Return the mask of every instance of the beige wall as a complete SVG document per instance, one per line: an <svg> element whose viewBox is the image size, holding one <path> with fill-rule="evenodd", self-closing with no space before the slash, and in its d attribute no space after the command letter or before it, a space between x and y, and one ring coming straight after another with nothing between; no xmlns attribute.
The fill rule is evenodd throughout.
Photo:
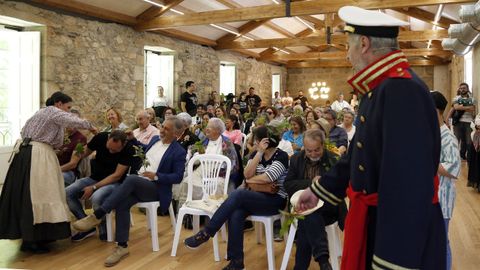
<svg viewBox="0 0 480 270"><path fill-rule="evenodd" d="M292 96L296 96L299 90L302 90L313 106L321 106L325 104L325 100L319 99L315 101L311 99L308 93L308 90L313 82L325 81L330 88L330 92L328 100L332 102L334 101L339 93L344 93L345 99L349 101L351 98L352 87L346 82L354 75L352 68L289 68L288 70L287 89L289 89ZM412 67L413 70L423 79L430 89L432 89L434 85L434 68L431 66L426 66L424 67Z"/></svg>
<svg viewBox="0 0 480 270"><path fill-rule="evenodd" d="M164 47L175 51L174 79L175 101L178 101L180 95L184 90L185 82L189 80L195 81L198 90L197 94L201 102L206 102L208 94L214 90L219 90L219 69L220 61L235 62L237 69L237 93L246 90L251 86L255 87L262 98L270 103L271 98L272 73L281 73L284 89L286 84L286 68L271 65L228 52L215 51L211 48L202 46L152 33L138 32L129 27L114 23L106 23L58 13L19 2L7 2L0 0L0 14L44 25L41 29L42 33L41 96L43 101L53 92L62 89L74 99L76 107L88 118L96 121L99 126L103 125L103 112L108 108L114 106L122 111L128 125L133 123L135 112L143 107L144 99L144 46L153 46Z"/></svg>
<svg viewBox="0 0 480 270"><path fill-rule="evenodd" d="M473 68L472 72L473 76L472 87L471 85L472 92L477 101L477 113L480 112L480 60L480 42L479 44L478 42L473 51L473 58L472 60L473 64Z"/></svg>

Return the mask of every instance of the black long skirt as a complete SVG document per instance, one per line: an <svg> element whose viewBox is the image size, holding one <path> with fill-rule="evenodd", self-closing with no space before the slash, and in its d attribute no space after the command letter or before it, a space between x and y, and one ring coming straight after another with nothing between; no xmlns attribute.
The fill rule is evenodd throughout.
<svg viewBox="0 0 480 270"><path fill-rule="evenodd" d="M71 236L70 226L69 222L51 223L44 223L34 224L30 188L30 173L31 163L32 145L21 146L19 152L15 156L8 170L2 192L0 196L0 239L22 239L29 242L46 241L51 241L68 238Z"/></svg>
<svg viewBox="0 0 480 270"><path fill-rule="evenodd" d="M468 149L467 153L468 167L468 186L471 187L476 188L480 190L480 152L477 152L474 147L472 143Z"/></svg>

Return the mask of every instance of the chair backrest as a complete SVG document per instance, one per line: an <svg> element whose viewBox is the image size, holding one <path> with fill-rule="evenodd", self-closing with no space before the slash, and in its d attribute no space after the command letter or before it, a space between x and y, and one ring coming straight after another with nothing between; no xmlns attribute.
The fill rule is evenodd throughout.
<svg viewBox="0 0 480 270"><path fill-rule="evenodd" d="M241 151L240 153L243 160L244 155L247 142L247 135L243 133L242 132L242 138ZM241 161L240 164L242 163Z"/></svg>
<svg viewBox="0 0 480 270"><path fill-rule="evenodd" d="M226 195L228 188L229 180L232 164L231 160L227 157L222 155L212 154L200 154L192 157L188 164L188 186L187 201L191 201L193 193L193 169L195 164L201 164L197 168L197 170L200 170L200 174L202 178L202 187L203 195L202 199L205 199L212 195L216 194L219 182L220 176L220 171L225 168L224 186L224 190L223 194Z"/></svg>

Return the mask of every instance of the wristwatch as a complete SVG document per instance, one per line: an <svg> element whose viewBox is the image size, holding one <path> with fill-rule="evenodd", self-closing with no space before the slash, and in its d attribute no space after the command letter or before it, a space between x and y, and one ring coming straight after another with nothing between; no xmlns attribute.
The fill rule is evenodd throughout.
<svg viewBox="0 0 480 270"><path fill-rule="evenodd" d="M94 192L97 188L97 186L96 185L92 185L92 187Z"/></svg>
<svg viewBox="0 0 480 270"><path fill-rule="evenodd" d="M158 176L156 174L154 177L154 181L157 181L158 180Z"/></svg>

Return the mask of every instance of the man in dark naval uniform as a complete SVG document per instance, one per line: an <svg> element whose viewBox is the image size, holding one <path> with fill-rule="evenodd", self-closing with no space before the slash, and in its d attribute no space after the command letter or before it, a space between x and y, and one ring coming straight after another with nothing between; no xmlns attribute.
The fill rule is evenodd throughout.
<svg viewBox="0 0 480 270"><path fill-rule="evenodd" d="M435 109L426 84L411 70L405 55L398 48L397 36L400 26L408 24L382 13L350 6L339 9L339 17L346 22L345 30L348 34L348 59L357 73L348 82L361 97L356 134L352 141L348 154L317 182L303 192L297 206L300 212L315 206L319 199L336 206L347 194L350 200L350 208L345 227L345 240L341 270L383 269L404 269L441 270L446 268L446 252L445 231L437 195L438 179L437 174L440 152L440 133Z"/></svg>

